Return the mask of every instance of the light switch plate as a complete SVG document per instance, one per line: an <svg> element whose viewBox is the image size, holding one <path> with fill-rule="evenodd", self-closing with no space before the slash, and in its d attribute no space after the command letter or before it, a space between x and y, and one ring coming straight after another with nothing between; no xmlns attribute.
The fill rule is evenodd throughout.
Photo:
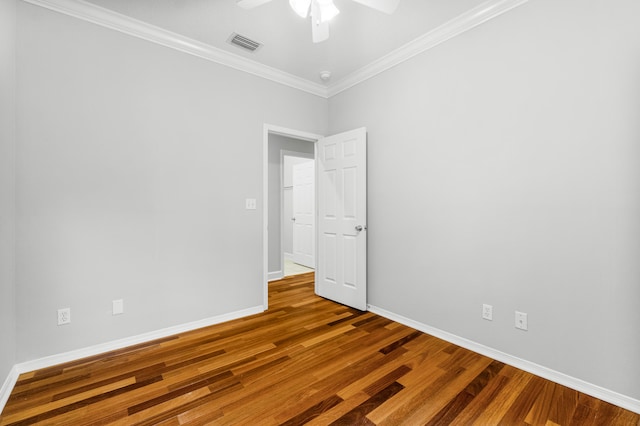
<svg viewBox="0 0 640 426"><path fill-rule="evenodd" d="M124 312L123 299L118 299L120 300L113 300L112 303L112 315L116 315L123 314Z"/></svg>

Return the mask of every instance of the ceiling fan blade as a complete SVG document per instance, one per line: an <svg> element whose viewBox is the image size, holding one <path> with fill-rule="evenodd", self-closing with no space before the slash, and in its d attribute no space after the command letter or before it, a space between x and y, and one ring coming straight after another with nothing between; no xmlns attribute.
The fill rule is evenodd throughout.
<svg viewBox="0 0 640 426"><path fill-rule="evenodd" d="M315 19L311 18L312 32L312 38L314 43L318 43L327 40L329 37L329 23L327 22L321 23Z"/></svg>
<svg viewBox="0 0 640 426"><path fill-rule="evenodd" d="M399 4L400 0L352 0L361 4L372 8L385 13L390 14L394 13L397 8Z"/></svg>
<svg viewBox="0 0 640 426"><path fill-rule="evenodd" d="M321 17L320 8L316 1L311 2L311 14L312 38L314 43L319 43L328 39L329 37L329 21L321 22Z"/></svg>
<svg viewBox="0 0 640 426"><path fill-rule="evenodd" d="M291 7L299 16L303 18L307 18L309 14L311 5L311 0L288 0Z"/></svg>
<svg viewBox="0 0 640 426"><path fill-rule="evenodd" d="M311 34L314 43L319 43L329 38L329 21L322 22L322 15L320 12L320 7L316 1L311 1Z"/></svg>
<svg viewBox="0 0 640 426"><path fill-rule="evenodd" d="M236 0L238 6L239 6L245 9L250 9L254 8L271 1L272 0Z"/></svg>

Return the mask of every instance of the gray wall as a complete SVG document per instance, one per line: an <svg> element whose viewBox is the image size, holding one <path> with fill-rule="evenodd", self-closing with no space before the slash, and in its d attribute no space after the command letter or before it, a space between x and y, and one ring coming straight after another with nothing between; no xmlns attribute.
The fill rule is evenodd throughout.
<svg viewBox="0 0 640 426"><path fill-rule="evenodd" d="M21 2L18 6L18 51L17 242L17 306L19 362L262 305L262 210L245 210L245 198L256 198L261 206L263 134L263 123L325 134L327 118L327 100L312 95L82 21ZM70 306L72 323L63 327L56 326L56 309ZM124 298L125 315L111 316L111 300Z"/></svg>
<svg viewBox="0 0 640 426"><path fill-rule="evenodd" d="M15 113L16 59L15 41L16 29L16 4L14 0L2 0L0 4L0 387L15 363L16 351L15 285L14 263L15 247Z"/></svg>
<svg viewBox="0 0 640 426"><path fill-rule="evenodd" d="M535 0L329 100L330 133L367 125L369 140L369 304L635 398L640 398L640 342L638 331L640 323L640 24L640 2L632 1ZM529 313L529 332L514 329L514 310ZM494 305L494 322L481 320L481 303Z"/></svg>
<svg viewBox="0 0 640 426"><path fill-rule="evenodd" d="M269 216L268 229L268 272L273 273L281 272L282 254L281 238L282 234L281 227L281 168L281 150L311 154L314 154L314 143L290 138L279 135L269 135L268 158L268 165L269 193L268 198L269 206L268 218ZM295 130L308 130L299 128Z"/></svg>
<svg viewBox="0 0 640 426"><path fill-rule="evenodd" d="M369 303L409 318L635 398L640 398L640 341L637 337L640 293L640 65L640 4L634 0L581 2L536 0L450 41L336 97L326 100L24 3L18 3L18 93L13 101L15 50L14 1L0 1L0 378L4 378L12 364L262 304L261 211L245 211L244 198L260 198L262 181L262 127L264 122L325 135L366 125L369 132ZM71 306L73 323L63 327L55 326L55 309ZM513 310L529 313L529 332L513 329ZM125 298L125 315L111 317L110 301ZM494 322L480 320L481 303L494 304ZM17 225L16 276L13 272L14 221ZM18 323L18 357L14 333Z"/></svg>

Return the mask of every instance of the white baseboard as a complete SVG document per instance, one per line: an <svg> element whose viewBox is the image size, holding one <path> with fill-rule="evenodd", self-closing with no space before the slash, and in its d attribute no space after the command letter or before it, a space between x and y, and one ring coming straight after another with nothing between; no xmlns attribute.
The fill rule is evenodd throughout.
<svg viewBox="0 0 640 426"><path fill-rule="evenodd" d="M483 345L430 326L423 324L372 305L368 305L368 311L374 313L446 341L491 358L549 380L631 411L640 414L640 400L633 398L548 368Z"/></svg>
<svg viewBox="0 0 640 426"><path fill-rule="evenodd" d="M576 390L634 412L640 414L640 400L635 399L567 375L562 373L519 358L441 330L401 316L372 305L368 305L369 311L483 355ZM188 323L114 341L47 357L18 364L13 367L0 389L0 412L2 411L18 378L19 374L64 363L139 344L181 333L263 312L263 306L257 306L252 308Z"/></svg>
<svg viewBox="0 0 640 426"><path fill-rule="evenodd" d="M181 333L225 322L263 312L265 308L261 305L255 307L179 325L130 337L46 357L21 363L14 366L0 389L0 413L3 410L20 374L56 365L81 359L86 357L93 356L112 351Z"/></svg>
<svg viewBox="0 0 640 426"><path fill-rule="evenodd" d="M283 271L275 271L273 272L269 272L268 275L268 281L273 281L281 279L285 276L284 275Z"/></svg>
<svg viewBox="0 0 640 426"><path fill-rule="evenodd" d="M76 360L143 343L181 333L225 322L263 312L265 308L261 305L255 307L179 325L162 329L118 340L50 356L17 364L14 368L20 374Z"/></svg>
<svg viewBox="0 0 640 426"><path fill-rule="evenodd" d="M11 392L15 385L19 376L18 370L15 365L10 371L0 390L0 413L2 412L10 396Z"/></svg>

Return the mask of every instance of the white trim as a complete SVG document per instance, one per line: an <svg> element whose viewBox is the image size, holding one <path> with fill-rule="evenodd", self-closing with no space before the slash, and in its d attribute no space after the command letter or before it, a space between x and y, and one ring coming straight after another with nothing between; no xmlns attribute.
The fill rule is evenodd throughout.
<svg viewBox="0 0 640 426"><path fill-rule="evenodd" d="M192 322L166 328L110 342L103 343L88 347L67 352L46 357L17 364L15 367L20 374L69 362L91 356L93 356L166 337L233 320L256 314L263 312L262 305L250 308Z"/></svg>
<svg viewBox="0 0 640 426"><path fill-rule="evenodd" d="M266 124L263 125L263 183L263 248L263 302L263 308L266 312L268 308L268 284L269 280L268 267L268 255L269 251L268 242L268 214L269 206L268 202L269 182L268 163L269 165L268 145L269 135L272 131L273 126Z"/></svg>
<svg viewBox="0 0 640 426"><path fill-rule="evenodd" d="M268 255L269 251L268 242L268 216L269 210L268 206L269 178L268 170L269 166L268 156L269 138L269 134L279 135L314 143L323 137L323 136L307 132L300 131L280 126L265 123L263 126L263 212L263 304L264 310L268 310L268 284L269 280L268 263ZM314 147L314 159L317 154Z"/></svg>
<svg viewBox="0 0 640 426"><path fill-rule="evenodd" d="M328 89L328 97L332 97L385 71L405 61L473 28L510 10L527 2L529 0L489 0L476 7L456 17L384 56L341 79L332 84Z"/></svg>
<svg viewBox="0 0 640 426"><path fill-rule="evenodd" d="M13 366L3 384L0 390L0 412L1 414L7 402L20 374L15 366Z"/></svg>
<svg viewBox="0 0 640 426"><path fill-rule="evenodd" d="M529 0L489 0L430 31L387 55L350 74L327 87L255 61L124 15L81 0L22 0L28 3L61 13L161 45L273 81L324 98L329 98L371 78L403 62L479 25L527 2Z"/></svg>
<svg viewBox="0 0 640 426"><path fill-rule="evenodd" d="M280 271L276 271L270 272L268 274L268 282L278 280L284 278L284 274L282 270L278 270Z"/></svg>
<svg viewBox="0 0 640 426"><path fill-rule="evenodd" d="M279 126L267 124L265 124L265 130L268 130L268 133L292 138L315 143L318 139L323 138L323 136L308 132L300 131Z"/></svg>
<svg viewBox="0 0 640 426"><path fill-rule="evenodd" d="M475 352L584 393L631 411L640 414L640 400L635 399L536 364L427 325L421 323L372 305L368 305L369 311L402 324ZM88 357L169 336L263 312L261 305L240 311L189 323L135 336L43 358L18 364L11 369L0 390L0 413L3 410L15 385L20 374Z"/></svg>
<svg viewBox="0 0 640 426"><path fill-rule="evenodd" d="M50 356L21 363L14 365L8 376L0 389L0 413L2 412L17 381L20 374L77 360L87 357L93 356L166 337L233 320L260 313L264 311L262 305L242 310L162 329L118 340Z"/></svg>
<svg viewBox="0 0 640 426"><path fill-rule="evenodd" d="M640 414L640 401L630 397L585 381L531 362L511 355L492 348L433 327L421 323L372 305L368 305L368 310L371 312L454 344L483 355L549 380L634 412Z"/></svg>
<svg viewBox="0 0 640 426"><path fill-rule="evenodd" d="M294 75L218 48L130 17L81 0L22 0L28 3L39 6L114 30L220 64L325 98L327 97L327 90L325 86Z"/></svg>

